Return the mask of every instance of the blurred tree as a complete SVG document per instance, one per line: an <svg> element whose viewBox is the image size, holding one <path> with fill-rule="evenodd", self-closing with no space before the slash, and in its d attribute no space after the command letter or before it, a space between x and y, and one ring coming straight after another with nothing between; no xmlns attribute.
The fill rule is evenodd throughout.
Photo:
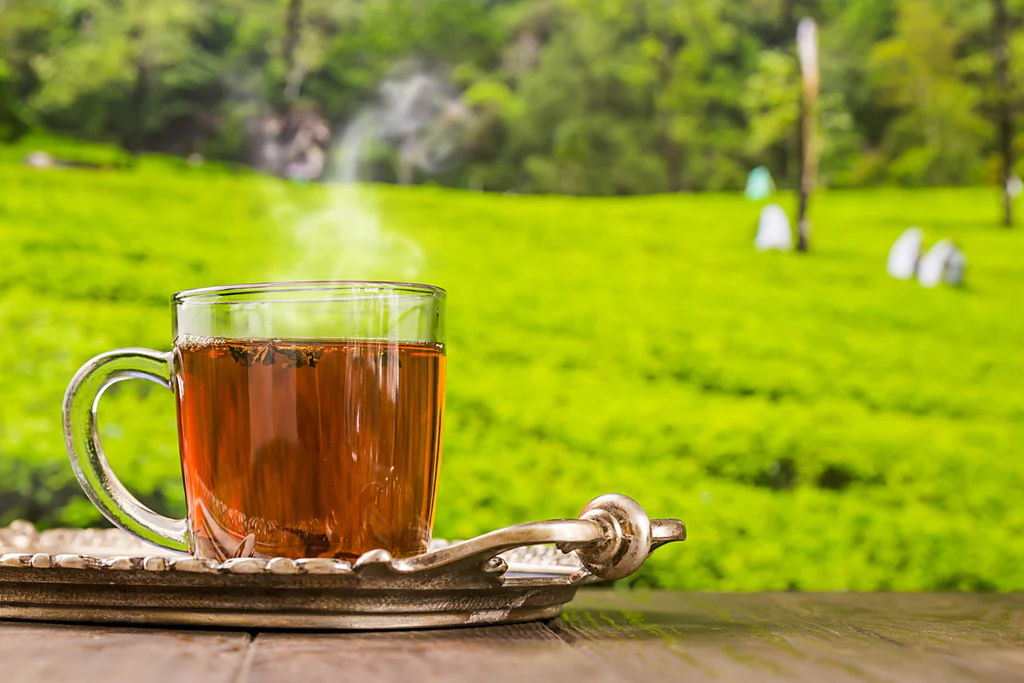
<svg viewBox="0 0 1024 683"><path fill-rule="evenodd" d="M759 40L740 29L751 12L728 0L697 3L668 3L622 0L588 3L567 0L546 4L545 23L519 35L546 36L532 69L521 71L510 81L518 99L512 108L517 120L508 124L508 143L514 155L525 160L526 178L519 181L524 189L578 193L621 193L689 189L718 189L741 186L747 169L742 96L745 71L757 60ZM755 4L766 14L774 3Z"/></svg>
<svg viewBox="0 0 1024 683"><path fill-rule="evenodd" d="M271 42L275 47L268 61L268 69L271 74L269 100L282 110L295 105L303 98L303 89L308 79L323 70L331 56L332 44L347 33L362 29L361 15L363 8L358 0L277 0L267 5L274 17L267 27ZM249 2L239 4L239 11L244 11Z"/></svg>
<svg viewBox="0 0 1024 683"><path fill-rule="evenodd" d="M741 101L748 121L750 134L747 140L747 150L752 157L762 159L764 164L775 171L775 176L781 178L793 178L795 173L789 166L795 150L795 132L799 115L801 92L799 68L794 55L782 50L766 50L760 53L756 69L747 78Z"/></svg>
<svg viewBox="0 0 1024 683"><path fill-rule="evenodd" d="M880 105L870 84L869 57L873 45L890 34L895 20L895 4L890 0L859 0L851 3L838 2L830 11L828 22L822 23L820 32L821 94L821 123L822 141L821 176L823 184L846 186L878 182L884 165L876 150L893 115L891 107Z"/></svg>
<svg viewBox="0 0 1024 683"><path fill-rule="evenodd" d="M978 113L981 98L978 88L961 78L957 55L965 33L928 0L900 0L896 35L875 45L870 57L871 73L882 103L895 108L898 113L887 128L881 146L890 160L887 176L900 183L962 184L979 182L983 176L983 155L978 152L985 148L987 127Z"/></svg>
<svg viewBox="0 0 1024 683"><path fill-rule="evenodd" d="M49 28L55 21L49 8L29 0L0 0L0 142L11 141L28 131L36 123L33 113L23 102L24 96L37 82L28 65L33 56L48 49L49 43Z"/></svg>
<svg viewBox="0 0 1024 683"><path fill-rule="evenodd" d="M300 25L302 17L302 0L288 0L286 15L284 44L282 55L285 71L285 82L283 90L283 96L285 100L292 100L297 97L303 76L302 71L295 59L295 54L300 38Z"/></svg>
<svg viewBox="0 0 1024 683"><path fill-rule="evenodd" d="M157 90L174 86L189 78L188 64L196 55L192 41L193 32L201 28L206 19L203 3L193 0L153 3L142 0L108 0L98 1L73 0L55 4L55 25L50 49L32 59L32 65L42 85L30 101L45 114L62 113L86 114L95 132L114 132L131 152L142 151L147 132L158 129L169 121L173 112L150 106ZM68 118L58 117L58 123L72 124Z"/></svg>
<svg viewBox="0 0 1024 683"><path fill-rule="evenodd" d="M14 73L4 60L0 60L0 142L11 142L25 133L29 128L26 115L17 97L14 82Z"/></svg>
<svg viewBox="0 0 1024 683"><path fill-rule="evenodd" d="M36 124L88 138L114 140L134 150L152 149L230 159L249 159L253 124L294 111L330 122L336 133L377 97L380 81L396 69L420 69L449 79L475 114L463 141L462 165L433 178L438 182L489 189L593 194L741 188L749 167L765 163L784 188L797 185L794 94L799 82L793 43L796 17L812 16L821 26L821 182L832 185L976 183L996 178L998 157L1006 158L1007 134L993 135L987 118L1022 132L1008 148L1022 158L1024 127L1013 125L1019 105L1019 70L1008 69L1003 79L993 46L1000 4L1005 4L1009 64L1024 57L1024 35L1015 19L1024 14L1024 0L701 0L236 0L0 0L0 119L8 136Z"/></svg>
<svg viewBox="0 0 1024 683"><path fill-rule="evenodd" d="M663 84L655 100L663 138L679 150L680 180L673 189L721 189L741 187L750 163L746 156L746 120L742 104L745 76L757 65L761 42L750 29L753 24L770 24L774 17L767 18L768 4L754 3L748 6L725 0L710 0L709 2L661 4L661 11L651 23L657 26L666 61Z"/></svg>
<svg viewBox="0 0 1024 683"><path fill-rule="evenodd" d="M1013 130L1011 106L1012 98L1009 64L1010 57L1009 42L1010 25L1006 0L993 0L993 55L997 110L997 126L999 141L999 151L1001 159L999 179L1003 204L1003 222L1006 227L1012 226L1012 197L1009 186L1013 165L1013 152L1012 148Z"/></svg>
<svg viewBox="0 0 1024 683"><path fill-rule="evenodd" d="M1024 175L1024 127L1024 123L1020 119L1021 108L1024 103L1024 69L1018 67L1024 63L1024 27L1021 22L1024 17L1024 0L1009 0L1008 9L1010 16L1010 26L1008 41L1010 91L1012 95L1010 104L1011 110L1011 120L1013 124L1013 137L1011 149L1014 159L1014 167L1011 171L1017 175Z"/></svg>
<svg viewBox="0 0 1024 683"><path fill-rule="evenodd" d="M573 194L616 194L667 189L666 166L653 149L657 131L650 123L652 89L658 77L653 49L642 51L636 44L621 40L628 27L602 19L600 12L622 12L622 4L635 4L625 0L612 10L566 3L562 24L541 53L536 67L517 80L523 115L509 131L509 145L525 161L525 177L519 178L522 189Z"/></svg>

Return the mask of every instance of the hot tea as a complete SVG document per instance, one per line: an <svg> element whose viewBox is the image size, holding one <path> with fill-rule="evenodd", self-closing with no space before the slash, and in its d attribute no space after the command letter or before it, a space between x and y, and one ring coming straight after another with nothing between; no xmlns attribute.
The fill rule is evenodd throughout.
<svg viewBox="0 0 1024 683"><path fill-rule="evenodd" d="M439 344L367 340L308 341L225 340L183 336L176 341L174 356L181 456L190 524L190 548L200 556L220 559L242 556L332 557L350 559L370 549L385 548L398 558L425 551L431 535L442 428L445 356Z"/></svg>

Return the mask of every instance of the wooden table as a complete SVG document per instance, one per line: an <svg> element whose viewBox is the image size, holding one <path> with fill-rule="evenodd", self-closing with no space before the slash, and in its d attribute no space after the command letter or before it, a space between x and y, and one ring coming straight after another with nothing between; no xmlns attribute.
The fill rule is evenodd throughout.
<svg viewBox="0 0 1024 683"><path fill-rule="evenodd" d="M203 631L0 622L0 679L3 683L205 681L217 683L434 681L600 683L718 680L899 681L1024 681L1024 594L710 594L584 590L562 618L549 623L415 632L331 633Z"/></svg>

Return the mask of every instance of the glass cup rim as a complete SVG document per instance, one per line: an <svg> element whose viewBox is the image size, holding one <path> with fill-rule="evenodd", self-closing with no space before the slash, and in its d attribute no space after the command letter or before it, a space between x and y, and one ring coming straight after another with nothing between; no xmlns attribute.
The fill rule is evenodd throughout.
<svg viewBox="0 0 1024 683"><path fill-rule="evenodd" d="M204 287L179 291L171 297L171 305L196 304L228 304L244 302L257 303L262 301L273 302L280 299L260 299L259 294L306 293L329 293L336 292L343 295L362 290L376 291L377 294L401 294L432 297L442 299L446 298L446 289L433 285L398 281L352 280L312 280L308 281L279 281ZM315 300L327 302L334 300L330 295ZM351 297L339 296L338 301ZM236 296L244 298L239 301Z"/></svg>

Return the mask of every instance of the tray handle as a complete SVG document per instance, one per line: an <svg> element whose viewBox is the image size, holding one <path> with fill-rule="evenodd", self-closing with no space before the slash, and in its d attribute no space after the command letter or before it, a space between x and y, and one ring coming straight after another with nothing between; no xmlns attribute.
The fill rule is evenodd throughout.
<svg viewBox="0 0 1024 683"><path fill-rule="evenodd" d="M420 572L445 567L450 571L458 567L479 568L490 574L501 575L508 569L500 554L519 547L553 543L564 552L574 551L587 571L598 578L611 580L625 578L640 568L651 552L667 543L686 540L686 526L678 519L649 519L642 507L633 499L621 494L605 494L587 503L577 520L560 519L514 525L420 556L392 561L393 568L400 572ZM365 559L359 559L357 568Z"/></svg>

